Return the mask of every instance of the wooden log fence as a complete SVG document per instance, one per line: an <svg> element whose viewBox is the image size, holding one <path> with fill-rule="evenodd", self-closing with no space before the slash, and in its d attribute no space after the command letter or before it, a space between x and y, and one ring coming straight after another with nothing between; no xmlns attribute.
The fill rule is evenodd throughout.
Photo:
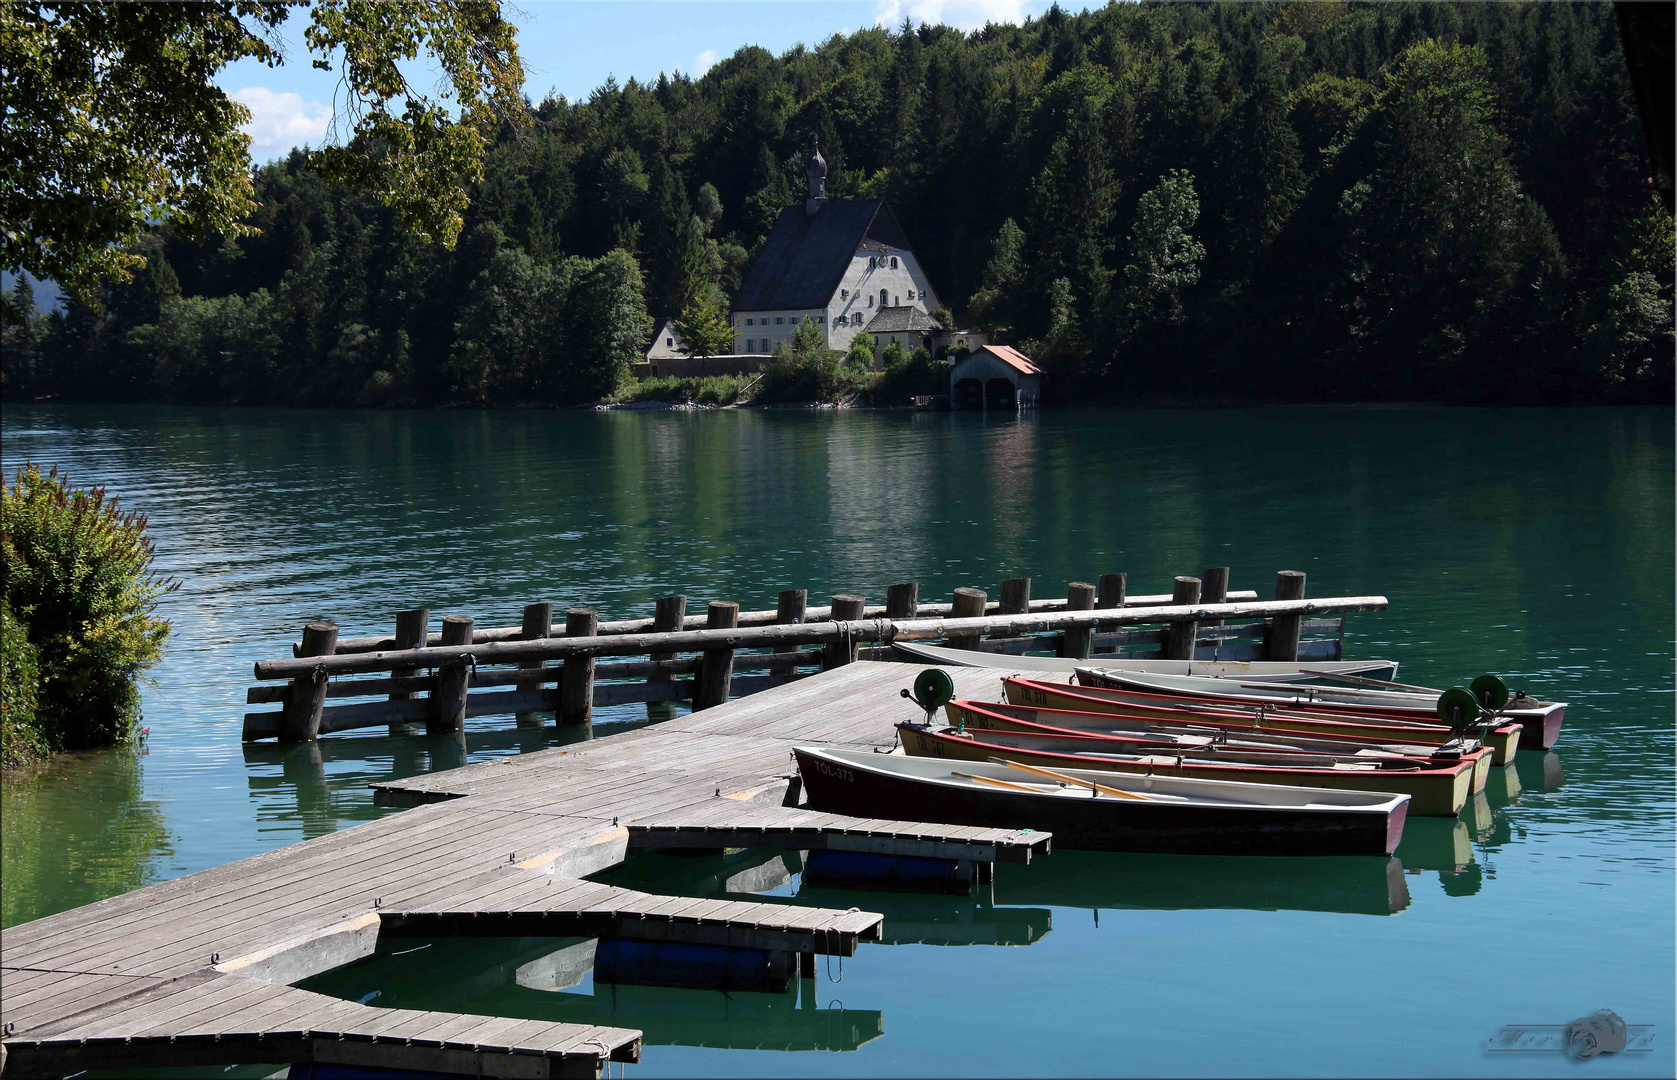
<svg viewBox="0 0 1677 1080"><path fill-rule="evenodd" d="M603 623L591 609L572 608L555 628L549 603L530 604L520 627L480 630L468 615L445 616L440 634L427 632L428 609L401 612L393 638L341 639L332 623L311 623L290 658L258 662L248 704L280 704L280 711L246 713L243 738L307 741L329 732L382 725L397 734L422 721L428 734L456 733L468 718L508 714L528 723L590 724L596 708L643 703L654 718L682 701L696 710L860 659L904 659L891 642L922 641L1003 654L1039 653L1080 658L1113 654L1211 659L1341 659L1344 614L1385 609L1384 596L1303 599L1303 573L1282 571L1275 601L1257 601L1255 591L1227 591L1227 568L1212 568L1201 578L1178 578L1173 594L1127 596L1124 574L1101 575L1097 584L1070 582L1064 599L1032 600L1028 577L1003 581L998 604L981 589L956 589L952 602L921 602L916 582L892 585L884 606L870 606L861 595L838 594L827 607L807 607L807 590L785 590L774 612L741 612L737 603L710 602L703 616L688 616L682 595L659 600L654 618Z"/></svg>

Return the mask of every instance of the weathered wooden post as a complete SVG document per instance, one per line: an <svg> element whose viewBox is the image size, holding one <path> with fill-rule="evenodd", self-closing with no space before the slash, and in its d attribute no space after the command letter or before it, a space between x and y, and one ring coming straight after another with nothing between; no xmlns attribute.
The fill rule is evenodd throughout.
<svg viewBox="0 0 1677 1080"><path fill-rule="evenodd" d="M1201 604L1222 604L1227 602L1227 591L1230 571L1229 567L1209 567L1202 573ZM1207 627L1221 627L1225 624L1223 619L1205 620L1201 625ZM1222 643L1221 639L1214 639L1211 643L1214 656Z"/></svg>
<svg viewBox="0 0 1677 1080"><path fill-rule="evenodd" d="M887 592L886 617L890 619L911 619L916 616L918 607L918 584L913 581L889 586Z"/></svg>
<svg viewBox="0 0 1677 1080"><path fill-rule="evenodd" d="M777 603L776 624L802 624L806 618L808 589L789 589L780 591ZM769 674L776 676L788 676L794 674L796 669L795 665L788 664L771 668ZM774 652L797 652L799 646L778 646Z"/></svg>
<svg viewBox="0 0 1677 1080"><path fill-rule="evenodd" d="M1163 655L1164 659L1193 659L1196 636L1196 622L1190 621L1169 622L1166 626ZM1178 576L1175 580L1172 603L1176 605L1196 605L1200 600L1202 582L1198 577Z"/></svg>
<svg viewBox="0 0 1677 1080"><path fill-rule="evenodd" d="M653 633L673 633L683 630L687 598L683 595L673 595L656 600L653 622ZM667 700L647 701L646 708L649 719L666 719L673 713L673 703ZM672 676L667 672L656 671L648 676L648 683L669 683ZM648 658L653 661L672 661L677 655L673 652L653 652Z"/></svg>
<svg viewBox="0 0 1677 1080"><path fill-rule="evenodd" d="M1058 652L1059 657L1085 659L1089 657L1093 626L1067 627L1061 636ZM1073 582L1068 585L1067 610L1092 610L1095 601L1096 589L1094 585L1084 582Z"/></svg>
<svg viewBox="0 0 1677 1080"><path fill-rule="evenodd" d="M527 605L524 609L520 636L522 640L538 640L547 638L551 630L553 606L550 602L538 602ZM545 714L538 711L526 711L516 714L515 722L518 727L540 727L545 725ZM541 689L543 684L539 675L529 681L521 681L515 684L520 692ZM520 664L521 669L540 671L546 666L544 661L527 661Z"/></svg>
<svg viewBox="0 0 1677 1080"><path fill-rule="evenodd" d="M292 680L287 692L283 713L281 742L313 742L318 736L322 712L327 693L328 679L323 671L314 671ZM304 629L299 656L305 657L330 656L335 652L339 626L328 622L309 622Z"/></svg>
<svg viewBox="0 0 1677 1080"><path fill-rule="evenodd" d="M1026 614L1029 610L1031 578L1026 577L1005 580L1001 584L997 615ZM989 635L993 638L1004 638L1014 636L1012 630L1003 630Z"/></svg>
<svg viewBox="0 0 1677 1080"><path fill-rule="evenodd" d="M835 623L860 621L865 617L865 597L854 595L835 595L832 599L832 619ZM847 636L844 640L827 644L824 651L823 670L828 670L856 661L859 647L853 637Z"/></svg>
<svg viewBox="0 0 1677 1080"><path fill-rule="evenodd" d="M394 638L396 650L411 650L425 647L427 641L430 611L423 607L397 613ZM392 681L418 676L422 670L418 668L409 667L391 670ZM412 700L420 696L416 691L395 689L389 696L390 701ZM389 725L389 734L407 734L415 729L405 721Z"/></svg>
<svg viewBox="0 0 1677 1080"><path fill-rule="evenodd" d="M1266 644L1266 659L1273 661L1297 662L1298 657L1302 617L1297 615L1278 615L1272 617L1268 628ZM1304 571L1278 571L1275 595L1275 600L1296 600L1304 598L1306 577Z"/></svg>
<svg viewBox="0 0 1677 1080"><path fill-rule="evenodd" d="M592 656L571 656L564 660L558 720L561 724L591 724L595 661ZM596 611L589 609L569 609L566 618L566 637L596 637L598 629L598 616Z"/></svg>
<svg viewBox="0 0 1677 1080"><path fill-rule="evenodd" d="M962 586L954 591L951 615L953 619L980 617L984 616L987 605L987 595L983 590ZM948 646L954 648L975 649L979 640L979 635L953 635L948 641Z"/></svg>
<svg viewBox="0 0 1677 1080"><path fill-rule="evenodd" d="M734 651L730 646L703 650L692 705L694 711L727 703L730 693ZM721 629L734 628L737 624L739 605L733 602L713 601L708 604L707 629Z"/></svg>
<svg viewBox="0 0 1677 1080"><path fill-rule="evenodd" d="M1124 606L1126 601L1127 573L1108 573L1100 576L1098 583L1097 608L1104 610L1116 609ZM1119 629L1120 624L1108 620L1095 625L1096 633L1110 633ZM1119 648L1115 647L1109 651L1117 652Z"/></svg>
<svg viewBox="0 0 1677 1080"><path fill-rule="evenodd" d="M431 715L426 722L426 735L447 734L462 731L470 682L471 669L468 661L460 660L446 664L437 670L435 687L433 691ZM442 619L442 646L471 645L475 621L471 616L449 615Z"/></svg>

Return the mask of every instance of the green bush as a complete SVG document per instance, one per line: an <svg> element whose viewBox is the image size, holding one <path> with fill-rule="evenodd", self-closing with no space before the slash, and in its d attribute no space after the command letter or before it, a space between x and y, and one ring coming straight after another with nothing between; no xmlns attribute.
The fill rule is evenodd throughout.
<svg viewBox="0 0 1677 1080"><path fill-rule="evenodd" d="M763 402L795 403L800 402L837 402L869 389L874 381L874 374L862 366L846 362L840 354L826 348L824 334L813 322L805 322L798 327L791 347L779 345L760 382L756 399Z"/></svg>
<svg viewBox="0 0 1677 1080"><path fill-rule="evenodd" d="M874 403L883 406L905 405L914 395L947 395L950 365L947 360L935 358L924 347L918 348L910 355L895 342L884 351L886 369L877 382L874 393Z"/></svg>
<svg viewBox="0 0 1677 1080"><path fill-rule="evenodd" d="M49 743L40 729L37 708L39 681L37 649L29 642L23 623L8 606L0 606L0 678L0 766L7 772L44 757L49 752Z"/></svg>
<svg viewBox="0 0 1677 1080"><path fill-rule="evenodd" d="M639 379L627 379L606 402L616 404L655 401L689 401L718 406L730 405L739 400L743 392L756 379L755 375L718 375L703 377L680 377L670 376Z"/></svg>
<svg viewBox="0 0 1677 1080"><path fill-rule="evenodd" d="M37 658L36 724L48 750L87 749L133 742L139 717L138 678L159 660L170 625L153 615L159 599L179 584L152 572L155 551L146 536L146 517L133 512L122 513L101 487L76 491L55 469L44 475L32 464L19 469L13 486L0 485L0 567L4 572L4 605L19 618ZM13 665L6 665L7 696L26 694L21 683L13 688Z"/></svg>

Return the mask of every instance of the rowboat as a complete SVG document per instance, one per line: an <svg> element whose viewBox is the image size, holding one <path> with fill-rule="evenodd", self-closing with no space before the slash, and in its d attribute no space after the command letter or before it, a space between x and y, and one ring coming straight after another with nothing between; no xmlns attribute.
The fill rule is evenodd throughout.
<svg viewBox="0 0 1677 1080"><path fill-rule="evenodd" d="M956 700L944 706L950 726L998 730L1049 730L1079 735L1092 734L1107 737L1126 736L1143 740L1170 740L1178 745L1215 744L1237 749L1340 755L1366 750L1391 756L1436 757L1444 750L1440 744L1414 743L1372 743L1347 735L1311 735L1300 732L1254 728L1251 717L1237 714L1222 715L1212 712L1157 710L1165 715L1156 718L1108 712L1053 709L999 702ZM1477 754L1483 750L1482 744L1467 740L1449 745L1450 756Z"/></svg>
<svg viewBox="0 0 1677 1080"><path fill-rule="evenodd" d="M961 762L824 748L796 747L793 752L811 808L873 819L883 815L958 825L1045 830L1062 847L1112 851L1237 855L1390 855L1400 842L1409 796L1078 770L1053 770L1058 780L1017 764Z"/></svg>
<svg viewBox="0 0 1677 1080"><path fill-rule="evenodd" d="M1421 689L1411 692L1341 687L1260 685L1234 680L1208 679L1190 676L1132 674L1089 667L1089 685L1174 696L1178 701L1185 698L1278 706L1294 710L1327 712L1375 717L1389 721L1438 723L1438 700L1443 691ZM1497 714L1500 720L1522 724L1519 746L1531 749L1549 749L1558 738L1567 704L1538 701L1521 693Z"/></svg>
<svg viewBox="0 0 1677 1080"><path fill-rule="evenodd" d="M1456 747L1476 753L1482 744L1489 752L1478 755L1472 791L1483 790L1498 751L1495 745L1457 738L1445 726L1385 722L1362 717L1242 708L1207 702L1184 703L1168 697L1161 698L1082 685L1075 686L1009 677L1002 680L1008 704L1063 713L1100 714L1077 723L1070 716L1049 721L1055 726L1081 728L1118 718L1128 723L1137 721L1195 726L1212 726L1253 736L1347 740L1371 748L1391 748L1399 746ZM1518 732L1504 733L1501 744L1511 759Z"/></svg>
<svg viewBox="0 0 1677 1080"><path fill-rule="evenodd" d="M1411 797L1410 814L1455 818L1468 799L1474 767L1472 760L1432 761L1426 758L1348 754L1337 756L1269 750L1228 749L1216 744L1195 748L1166 749L1138 747L1120 738L1088 734L1010 731L975 729L960 732L899 723L898 736L906 755L968 761L1008 760L1058 770L1071 769L1151 775L1159 774L1250 783L1404 794Z"/></svg>
<svg viewBox="0 0 1677 1080"><path fill-rule="evenodd" d="M980 667L1015 672L1055 672L1068 674L1080 667L1112 668L1144 674L1187 675L1237 679L1250 682L1302 682L1325 676L1370 676L1381 679L1394 679L1398 662L1385 660L1301 662L1263 661L1238 662L1224 661L1144 659L1101 655L1085 659L1001 654L908 642L894 642L894 648L914 660L948 666Z"/></svg>

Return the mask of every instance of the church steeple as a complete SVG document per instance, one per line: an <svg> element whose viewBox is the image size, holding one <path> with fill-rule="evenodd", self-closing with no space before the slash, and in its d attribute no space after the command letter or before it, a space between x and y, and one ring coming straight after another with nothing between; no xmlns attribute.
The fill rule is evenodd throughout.
<svg viewBox="0 0 1677 1080"><path fill-rule="evenodd" d="M807 165L807 172L809 183L809 196L806 202L806 212L812 215L819 211L826 200L825 189L825 181L827 174L827 164L821 155L817 145Z"/></svg>

